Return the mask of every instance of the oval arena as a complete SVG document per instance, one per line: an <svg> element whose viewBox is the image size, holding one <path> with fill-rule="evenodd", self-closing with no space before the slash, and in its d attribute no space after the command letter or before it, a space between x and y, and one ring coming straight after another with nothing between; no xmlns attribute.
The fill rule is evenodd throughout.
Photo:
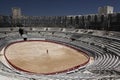
<svg viewBox="0 0 120 80"><path fill-rule="evenodd" d="M65 72L72 70L85 65L85 64L89 62L89 58L87 54L77 49L67 46L52 42L40 40L31 40L27 41L20 41L9 44L5 49L4 54L6 59L11 66L18 70L19 70L32 73L50 74L54 74L58 73Z"/></svg>

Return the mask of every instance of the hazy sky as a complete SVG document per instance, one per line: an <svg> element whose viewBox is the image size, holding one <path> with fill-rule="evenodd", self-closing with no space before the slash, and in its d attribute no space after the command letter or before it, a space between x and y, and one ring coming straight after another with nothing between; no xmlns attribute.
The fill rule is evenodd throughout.
<svg viewBox="0 0 120 80"><path fill-rule="evenodd" d="M5 15L10 15L11 13L11 8L14 7L20 7L22 11L22 14L26 15L41 16L50 16L57 15L55 16L60 15L74 15L89 14L97 13L98 11L98 7L102 6L111 5L109 6L114 6L114 10L115 12L119 12L120 10L120 0L0 0L0 14Z"/></svg>

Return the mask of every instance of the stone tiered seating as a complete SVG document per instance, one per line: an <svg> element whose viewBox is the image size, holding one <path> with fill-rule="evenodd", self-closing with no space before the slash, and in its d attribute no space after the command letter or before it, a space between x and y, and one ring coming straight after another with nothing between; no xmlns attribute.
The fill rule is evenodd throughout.
<svg viewBox="0 0 120 80"><path fill-rule="evenodd" d="M48 31L51 31L54 32L52 31L56 32L60 32L61 28L48 28Z"/></svg>
<svg viewBox="0 0 120 80"><path fill-rule="evenodd" d="M93 31L93 32L89 34L89 31L85 30L80 30L76 31L76 29L70 29L62 28L64 29L58 28L33 28L27 27L29 28L24 29L29 32L27 32L27 36L28 40L36 39L39 40L42 38L46 39L44 40L49 40L58 42L64 44L69 45L78 49L80 49L88 53L88 55L94 58L94 60L90 65L89 63L83 67L64 73L54 75L50 75L46 76L47 75L30 75L22 72L18 72L15 70L7 68L5 65L0 63L0 73L8 74L10 75L14 75L18 78L24 78L25 80L30 79L32 80L34 78L38 80L66 80L70 80L74 79L81 80L87 79L94 80L105 77L110 75L104 73L109 73L113 71L115 71L116 74L113 76L118 75L116 72L120 73L120 42L117 38L117 40L107 37L104 36L103 38L100 33L101 32ZM12 42L19 40L23 40L21 36L19 34L17 30L18 28L12 29L12 30L9 28L6 29L4 28L0 36L1 38L2 34L3 34L4 38L0 39L0 50L6 45ZM72 35L76 34L76 33L80 35L81 36L77 39L73 41L70 39ZM108 51L105 51L104 48L105 46L106 47ZM89 73L85 73L86 70ZM6 33L5 35L4 33L5 31ZM103 73L102 75L99 73ZM96 33L98 34L95 34ZM104 47L103 46L104 44Z"/></svg>

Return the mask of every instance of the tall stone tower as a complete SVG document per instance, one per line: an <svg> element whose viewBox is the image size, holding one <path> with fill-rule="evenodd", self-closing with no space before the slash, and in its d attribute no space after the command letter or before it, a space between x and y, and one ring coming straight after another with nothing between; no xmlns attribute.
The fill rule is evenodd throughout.
<svg viewBox="0 0 120 80"><path fill-rule="evenodd" d="M15 19L20 19L21 17L21 9L17 7L13 7L15 8L12 8L12 18Z"/></svg>
<svg viewBox="0 0 120 80"><path fill-rule="evenodd" d="M114 9L114 7L110 6L106 6L102 7L99 7L98 10L98 14L102 15L102 14L106 15L107 14L112 14Z"/></svg>

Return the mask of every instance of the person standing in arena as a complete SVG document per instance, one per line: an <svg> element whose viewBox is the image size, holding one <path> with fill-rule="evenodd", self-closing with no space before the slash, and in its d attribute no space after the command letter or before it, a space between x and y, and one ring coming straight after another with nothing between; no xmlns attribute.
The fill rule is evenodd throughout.
<svg viewBox="0 0 120 80"><path fill-rule="evenodd" d="M48 48L46 51L47 55L48 53Z"/></svg>

